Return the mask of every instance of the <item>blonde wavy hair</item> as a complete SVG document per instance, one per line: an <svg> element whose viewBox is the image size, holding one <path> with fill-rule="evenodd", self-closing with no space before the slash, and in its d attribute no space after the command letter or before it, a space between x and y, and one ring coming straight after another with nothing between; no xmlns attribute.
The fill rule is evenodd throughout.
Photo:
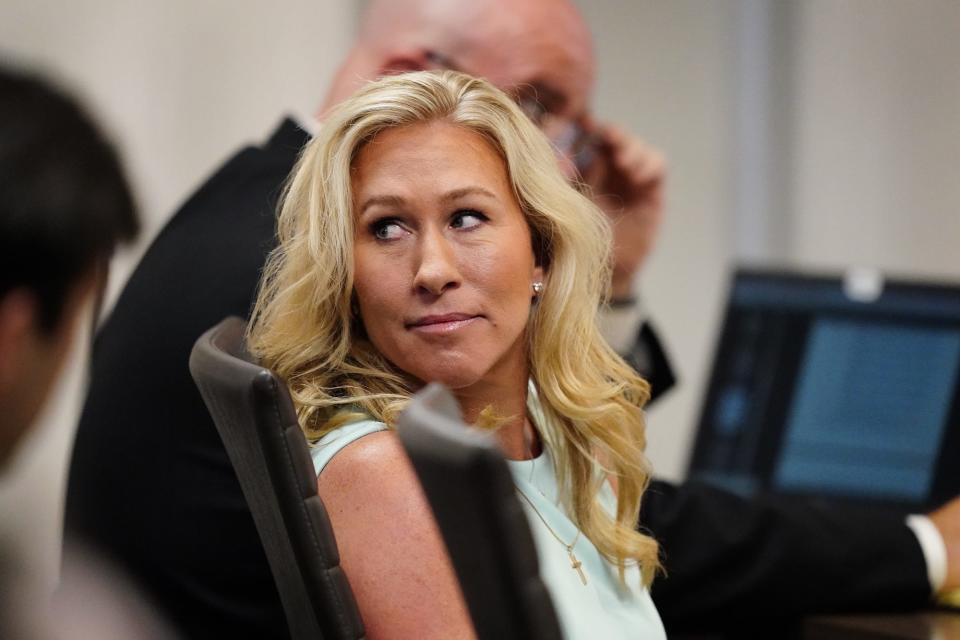
<svg viewBox="0 0 960 640"><path fill-rule="evenodd" d="M306 146L286 186L278 220L278 245L267 261L247 338L252 352L288 382L306 436L313 441L361 413L391 426L415 390L415 382L385 359L368 340L352 301L354 220L350 167L363 146L385 129L441 119L483 135L503 158L513 188L530 227L536 259L546 272L545 288L531 312L526 334L530 374L547 420L538 426L555 459L559 486L566 487L565 506L583 533L619 570L622 581L627 563L639 562L645 586L661 568L656 540L636 530L642 496L651 474L645 456L645 427L642 407L649 398L649 385L609 347L597 328L597 309L608 297L611 236L606 216L563 178L548 140L507 95L486 82L454 71L393 75L371 83L330 112L314 139ZM612 519L596 499L608 472L617 479L617 509Z"/></svg>

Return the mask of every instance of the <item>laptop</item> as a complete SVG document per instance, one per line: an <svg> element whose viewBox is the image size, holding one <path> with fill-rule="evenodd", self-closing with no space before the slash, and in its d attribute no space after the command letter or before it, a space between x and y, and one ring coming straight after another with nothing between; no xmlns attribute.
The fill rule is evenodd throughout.
<svg viewBox="0 0 960 640"><path fill-rule="evenodd" d="M883 279L876 272L862 271L841 275L819 276L741 268L734 273L687 475L748 496L760 492L811 496L868 505L929 509L960 493L960 285Z"/></svg>

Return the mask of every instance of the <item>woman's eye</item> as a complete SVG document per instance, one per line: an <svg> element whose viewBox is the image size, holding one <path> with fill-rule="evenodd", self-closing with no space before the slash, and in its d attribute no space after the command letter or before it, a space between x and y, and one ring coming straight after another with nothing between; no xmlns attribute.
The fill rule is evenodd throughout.
<svg viewBox="0 0 960 640"><path fill-rule="evenodd" d="M382 220L374 223L371 227L373 235L380 240L391 240L400 237L403 228L394 220Z"/></svg>
<svg viewBox="0 0 960 640"><path fill-rule="evenodd" d="M455 213L451 223L451 228L466 229L477 227L487 220L486 216L476 211L470 210L463 210Z"/></svg>

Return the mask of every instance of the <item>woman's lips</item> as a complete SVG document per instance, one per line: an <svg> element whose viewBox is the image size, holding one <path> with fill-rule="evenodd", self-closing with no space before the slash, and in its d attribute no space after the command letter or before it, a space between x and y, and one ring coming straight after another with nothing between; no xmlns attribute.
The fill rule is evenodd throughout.
<svg viewBox="0 0 960 640"><path fill-rule="evenodd" d="M408 325L408 329L419 333L440 334L454 332L469 325L481 316L458 313L452 314L434 315L425 316L418 319Z"/></svg>

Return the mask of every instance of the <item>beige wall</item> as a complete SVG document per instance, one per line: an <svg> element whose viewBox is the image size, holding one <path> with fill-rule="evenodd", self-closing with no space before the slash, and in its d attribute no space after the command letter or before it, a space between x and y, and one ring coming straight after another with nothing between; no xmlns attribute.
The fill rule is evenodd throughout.
<svg viewBox="0 0 960 640"><path fill-rule="evenodd" d="M867 0L817 0L800 4L796 24L797 88L795 197L791 257L803 264L821 266L860 264L905 274L960 279L960 73L956 70L960 54L960 3L953 0L926 0L922 2L871 2Z"/></svg>
<svg viewBox="0 0 960 640"><path fill-rule="evenodd" d="M667 153L670 169L667 193L668 211L658 245L638 284L642 299L665 341L681 379L678 387L648 412L649 453L658 474L671 478L682 478L706 367L726 283L726 267L732 258L733 238L731 207L733 173L730 159L734 61L735 3L694 0L673 0L669 2L579 2L594 32L599 59L596 117L621 124Z"/></svg>
<svg viewBox="0 0 960 640"><path fill-rule="evenodd" d="M218 163L241 144L261 139L284 112L312 114L350 41L356 20L356 6L349 0L282 0L274 2L239 3L228 0L82 0L74 3L45 0L4 0L0 5L0 55L5 62L17 60L39 66L79 92L105 121L124 155L140 199L146 229L140 244L116 260L111 290L115 293L144 247L180 201ZM50 407L0 486L0 536L12 538L43 589L53 582L57 570L65 469L82 396L83 365L89 345L80 344ZM140 452L148 465L150 452Z"/></svg>

